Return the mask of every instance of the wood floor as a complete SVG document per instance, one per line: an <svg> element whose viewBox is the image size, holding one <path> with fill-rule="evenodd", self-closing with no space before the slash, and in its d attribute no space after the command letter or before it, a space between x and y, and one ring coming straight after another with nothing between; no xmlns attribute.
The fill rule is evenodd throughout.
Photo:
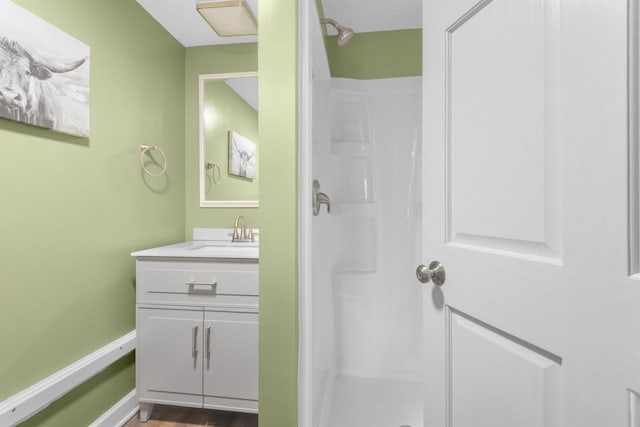
<svg viewBox="0 0 640 427"><path fill-rule="evenodd" d="M160 405L155 405L152 412L149 420L145 423L140 422L138 413L122 427L198 427L202 426L213 427L258 427L258 416L254 414L237 413L204 409L185 408L172 406Z"/></svg>

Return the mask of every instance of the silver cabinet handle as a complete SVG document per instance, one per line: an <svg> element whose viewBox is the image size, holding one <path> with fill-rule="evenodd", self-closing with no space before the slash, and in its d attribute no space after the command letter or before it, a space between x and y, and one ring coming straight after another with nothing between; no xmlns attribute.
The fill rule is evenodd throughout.
<svg viewBox="0 0 640 427"><path fill-rule="evenodd" d="M205 282L193 281L189 281L184 283L188 286L212 286L212 287L217 285L217 281L213 282Z"/></svg>
<svg viewBox="0 0 640 427"><path fill-rule="evenodd" d="M217 281L211 282L188 281L184 284L189 288L187 292L209 292L216 293Z"/></svg>
<svg viewBox="0 0 640 427"><path fill-rule="evenodd" d="M428 268L424 265L419 265L416 270L416 276L418 280L422 283L429 283L431 280L436 286L441 286L445 283L446 275L445 269L443 265L438 261L432 261Z"/></svg>
<svg viewBox="0 0 640 427"><path fill-rule="evenodd" d="M205 342L207 362L208 361L209 363L211 352L211 326L208 326L206 330L206 334L205 338L206 344Z"/></svg>
<svg viewBox="0 0 640 427"><path fill-rule="evenodd" d="M312 202L313 212L314 216L318 216L320 212L320 208L321 204L325 204L327 207L327 213L331 213L331 202L329 197L324 193L320 192L320 185L317 179L313 181Z"/></svg>
<svg viewBox="0 0 640 427"><path fill-rule="evenodd" d="M197 356L197 340L198 330L198 326L194 326L193 328L192 345L192 355L195 359Z"/></svg>

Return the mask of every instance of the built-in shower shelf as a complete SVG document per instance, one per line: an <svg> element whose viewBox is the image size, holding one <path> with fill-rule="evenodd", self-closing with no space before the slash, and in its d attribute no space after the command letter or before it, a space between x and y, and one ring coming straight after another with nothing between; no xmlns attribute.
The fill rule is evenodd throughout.
<svg viewBox="0 0 640 427"><path fill-rule="evenodd" d="M330 111L330 127L332 140L348 140L365 141L369 139L369 124L368 97L363 93L358 91L344 90L336 89L331 92L329 103Z"/></svg>
<svg viewBox="0 0 640 427"><path fill-rule="evenodd" d="M369 155L375 153L375 145L370 141L332 141L331 148L331 153L334 155Z"/></svg>
<svg viewBox="0 0 640 427"><path fill-rule="evenodd" d="M332 201L335 203L370 203L375 201L375 176L374 159L370 156L360 154L354 155L347 156L332 156L331 161L331 169L333 172L333 196Z"/></svg>

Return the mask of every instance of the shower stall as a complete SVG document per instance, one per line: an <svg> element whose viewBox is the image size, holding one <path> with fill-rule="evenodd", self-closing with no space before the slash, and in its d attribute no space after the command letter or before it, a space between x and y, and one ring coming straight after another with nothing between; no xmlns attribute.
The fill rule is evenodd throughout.
<svg viewBox="0 0 640 427"><path fill-rule="evenodd" d="M361 80L330 78L319 31L314 24L314 10L309 10L307 54L301 49L302 85L300 175L300 427L418 427L423 425L423 398L422 289L416 281L414 271L421 258L421 131L422 77ZM316 217L311 206L315 179L319 184L317 190L328 197Z"/></svg>

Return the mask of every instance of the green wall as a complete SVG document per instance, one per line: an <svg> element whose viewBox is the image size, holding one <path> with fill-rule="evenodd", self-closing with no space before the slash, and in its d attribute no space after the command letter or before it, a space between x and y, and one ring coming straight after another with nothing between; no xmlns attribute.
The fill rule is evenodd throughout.
<svg viewBox="0 0 640 427"><path fill-rule="evenodd" d="M298 123L297 78L298 74L297 51L297 0L280 0L260 3L260 45L250 44L188 48L186 53L185 90L186 213L185 234L190 235L193 227L220 227L231 226L236 215L244 214L248 225L260 227L260 361L259 420L261 427L296 427L297 423L298 292L297 287L297 129ZM200 208L198 184L198 75L242 71L254 71L259 69L259 115L260 153L258 161L260 172L260 208Z"/></svg>
<svg viewBox="0 0 640 427"><path fill-rule="evenodd" d="M53 373L135 328L135 270L130 251L184 240L185 203L184 134L184 69L185 49L170 36L134 0L16 0L19 4L91 47L91 139L80 139L0 119L0 343L0 401ZM27 423L32 426L86 426L134 388L133 356L124 359L50 407ZM154 179L141 173L139 144L156 144L165 151L168 161L167 174Z"/></svg>
<svg viewBox="0 0 640 427"><path fill-rule="evenodd" d="M298 337L297 314L298 299L297 284L297 97L297 0L280 0L260 3L260 48L255 44L247 44L193 48L188 48L186 54L185 93L186 189L186 213L185 232L188 236L194 227L217 227L232 226L235 215L244 214L248 225L260 227L260 361L259 420L261 427L297 427L297 355ZM259 115L260 153L258 161L260 172L260 208L199 208L198 177L198 75L239 71L254 71L259 69Z"/></svg>
<svg viewBox="0 0 640 427"><path fill-rule="evenodd" d="M204 82L204 102L205 108L204 121L205 161L217 164L220 168L216 173L213 169L206 171L207 177L205 181L207 200L259 200L259 165L256 161L256 176L254 180L229 174L230 164L229 132L233 130L256 144L256 160L259 156L258 121L258 112L252 107L222 79L211 79Z"/></svg>
<svg viewBox="0 0 640 427"><path fill-rule="evenodd" d="M298 193L298 95L297 91L298 75L298 19L297 0L279 0L260 3L259 13L260 31L259 72L261 81L269 83L259 85L260 115L259 120L261 155L260 165L261 171L260 209L262 226L260 230L260 384L260 427L297 427L298 311L297 197Z"/></svg>
<svg viewBox="0 0 640 427"><path fill-rule="evenodd" d="M330 36L325 39L325 43L332 77L345 77L359 79L366 79L417 76L422 75L422 29L409 29L379 32L356 33L348 43L340 48L336 41L336 36Z"/></svg>
<svg viewBox="0 0 640 427"><path fill-rule="evenodd" d="M245 217L247 226L260 227L260 208L199 208L199 132L198 79L201 74L212 74L253 71L258 71L258 47L257 43L239 44L187 48L185 60L185 160L186 204L185 235L190 238L194 227L229 227L233 226L235 216L240 214ZM260 151L258 162L259 174L263 175L262 162L262 151Z"/></svg>

